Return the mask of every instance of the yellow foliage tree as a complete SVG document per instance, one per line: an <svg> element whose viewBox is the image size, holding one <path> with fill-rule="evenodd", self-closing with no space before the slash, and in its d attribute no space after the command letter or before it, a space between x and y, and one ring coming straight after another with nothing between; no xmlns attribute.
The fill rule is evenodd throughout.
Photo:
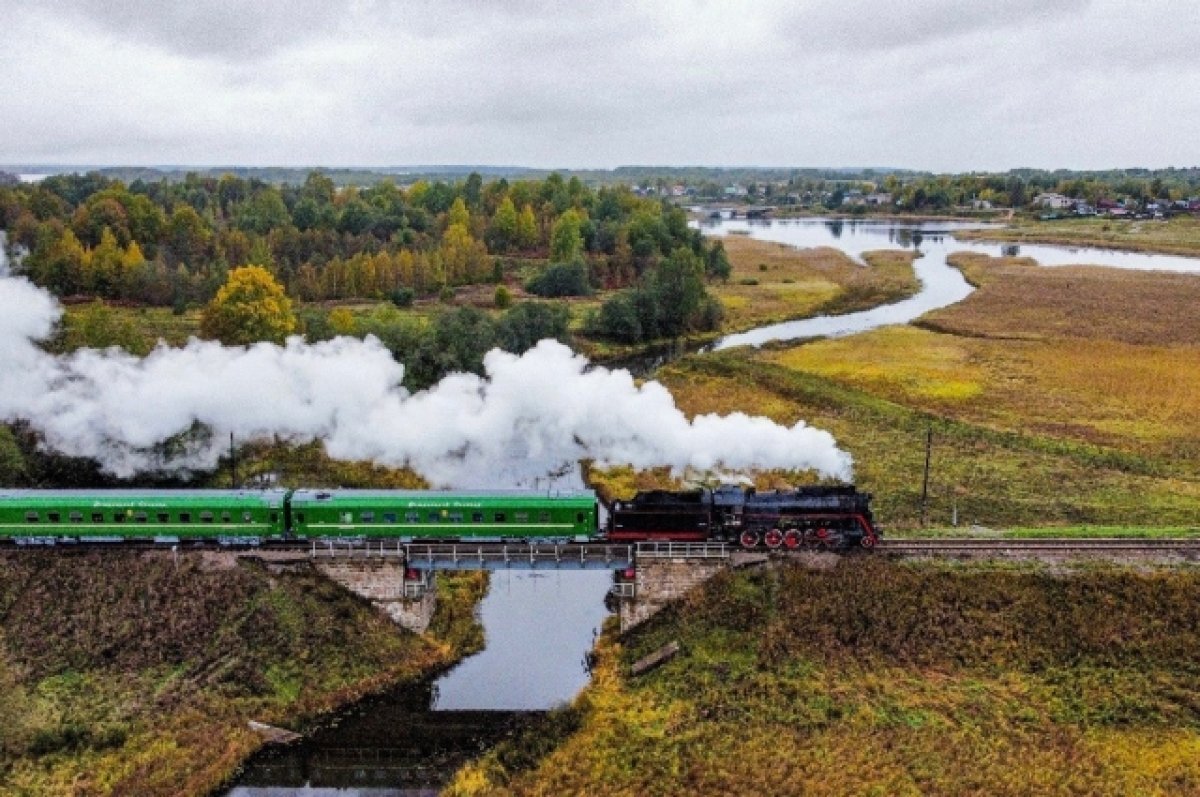
<svg viewBox="0 0 1200 797"><path fill-rule="evenodd" d="M296 321L292 306L282 287L267 270L259 266L247 266L231 271L225 284L204 310L201 323L201 335L233 346L261 341L280 343L296 329Z"/></svg>

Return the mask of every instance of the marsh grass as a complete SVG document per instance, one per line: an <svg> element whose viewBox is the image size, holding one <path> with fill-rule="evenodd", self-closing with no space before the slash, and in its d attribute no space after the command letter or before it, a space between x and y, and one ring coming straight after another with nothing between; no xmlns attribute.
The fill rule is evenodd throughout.
<svg viewBox="0 0 1200 797"><path fill-rule="evenodd" d="M1196 692L1200 578L1195 572L1136 573L1107 568L1064 577L1036 570L900 566L859 558L825 571L790 569L723 574L623 640L609 631L600 642L596 679L574 705L582 725L531 770L507 771L488 758L461 773L450 795L610 794L935 795L1178 794L1200 789L1200 705ZM634 680L627 675L629 663L671 639L681 642L683 653L657 671Z"/></svg>
<svg viewBox="0 0 1200 797"><path fill-rule="evenodd" d="M30 553L5 557L0 575L0 615L4 620L0 664L0 793L39 795L81 794L206 795L221 785L262 742L246 725L250 718L298 730L366 694L406 681L416 681L477 647L481 633L471 611L482 587L472 581L448 580L442 599L447 615L435 620L436 633L420 637L401 630L368 604L327 579L308 572L270 574L253 564L214 570L200 557L143 556L111 552L83 555Z"/></svg>
<svg viewBox="0 0 1200 797"><path fill-rule="evenodd" d="M1050 221L1020 220L1004 228L961 231L955 233L956 237L966 240L984 240L1056 244L1188 255L1200 254L1200 217L1176 217L1167 221L1155 220L1123 220L1100 218L1084 218Z"/></svg>

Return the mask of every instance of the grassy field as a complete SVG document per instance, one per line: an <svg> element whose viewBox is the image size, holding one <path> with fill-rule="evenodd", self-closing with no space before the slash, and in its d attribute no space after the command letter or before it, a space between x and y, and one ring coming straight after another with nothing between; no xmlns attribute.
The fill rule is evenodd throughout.
<svg viewBox="0 0 1200 797"><path fill-rule="evenodd" d="M866 269L835 248L800 249L783 244L758 240L745 236L726 236L723 240L733 271L729 282L709 287L721 301L726 311L724 331L733 332L790 319L825 313L845 313L895 301L915 293L919 287L912 269L913 254L898 249L867 253L864 258L869 265Z"/></svg>
<svg viewBox="0 0 1200 797"><path fill-rule="evenodd" d="M648 795L1176 795L1200 791L1200 667L1194 653L1200 641L1200 575L1190 570L1149 573L1093 568L1058 576L1030 566L895 565L863 557L821 571L795 568L723 574L623 640L609 630L599 644L596 677L566 717L577 730L555 749L523 740L518 750L503 746L460 773L447 793L456 797L569 794ZM627 674L630 663L670 641L679 641L682 653L659 669L635 679Z"/></svg>
<svg viewBox="0 0 1200 797"><path fill-rule="evenodd" d="M1020 219L1003 228L955 232L957 237L964 239L1073 245L1186 255L1200 255L1200 217L1182 216L1166 220L1123 220L1094 217L1043 221L1032 219Z"/></svg>
<svg viewBox="0 0 1200 797"><path fill-rule="evenodd" d="M253 564L222 568L197 557L142 556L118 553L74 555L28 553L4 557L0 572L0 793L31 795L206 795L226 780L262 740L246 726L251 719L298 730L369 692L425 677L482 645L482 635L472 613L486 585L481 574L444 580L432 633L420 637L400 630L368 604L328 580L311 573L271 574Z"/></svg>

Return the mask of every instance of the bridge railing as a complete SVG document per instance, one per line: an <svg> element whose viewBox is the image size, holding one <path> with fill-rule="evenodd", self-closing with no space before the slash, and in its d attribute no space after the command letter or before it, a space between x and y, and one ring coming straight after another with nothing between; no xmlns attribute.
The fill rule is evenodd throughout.
<svg viewBox="0 0 1200 797"><path fill-rule="evenodd" d="M724 543L653 542L637 543L635 553L637 559L727 560L730 555L729 546Z"/></svg>
<svg viewBox="0 0 1200 797"><path fill-rule="evenodd" d="M328 539L324 540L313 540L310 549L310 558L406 558L405 546L397 540L348 540Z"/></svg>

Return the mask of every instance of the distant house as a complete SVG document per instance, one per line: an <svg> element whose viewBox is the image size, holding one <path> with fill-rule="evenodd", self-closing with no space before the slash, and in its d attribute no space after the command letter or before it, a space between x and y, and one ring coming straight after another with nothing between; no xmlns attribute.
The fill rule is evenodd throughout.
<svg viewBox="0 0 1200 797"><path fill-rule="evenodd" d="M1034 197L1033 204L1037 205L1044 208L1061 209L1071 208L1076 200L1069 197L1056 193L1041 193Z"/></svg>
<svg viewBox="0 0 1200 797"><path fill-rule="evenodd" d="M882 192L870 193L864 197L864 200L867 205L888 205L892 204L893 197L891 193Z"/></svg>
<svg viewBox="0 0 1200 797"><path fill-rule="evenodd" d="M993 204L991 201L982 199L973 199L971 204L972 209L979 210L989 210L993 209Z"/></svg>
<svg viewBox="0 0 1200 797"><path fill-rule="evenodd" d="M1079 201L1074 206L1075 215L1084 216L1096 215L1096 208L1084 201Z"/></svg>
<svg viewBox="0 0 1200 797"><path fill-rule="evenodd" d="M1107 215L1114 217L1124 217L1133 215L1129 209L1119 205L1106 210Z"/></svg>
<svg viewBox="0 0 1200 797"><path fill-rule="evenodd" d="M748 195L748 190L746 187L738 184L727 186L724 190L724 194L727 196L731 196L744 197Z"/></svg>

